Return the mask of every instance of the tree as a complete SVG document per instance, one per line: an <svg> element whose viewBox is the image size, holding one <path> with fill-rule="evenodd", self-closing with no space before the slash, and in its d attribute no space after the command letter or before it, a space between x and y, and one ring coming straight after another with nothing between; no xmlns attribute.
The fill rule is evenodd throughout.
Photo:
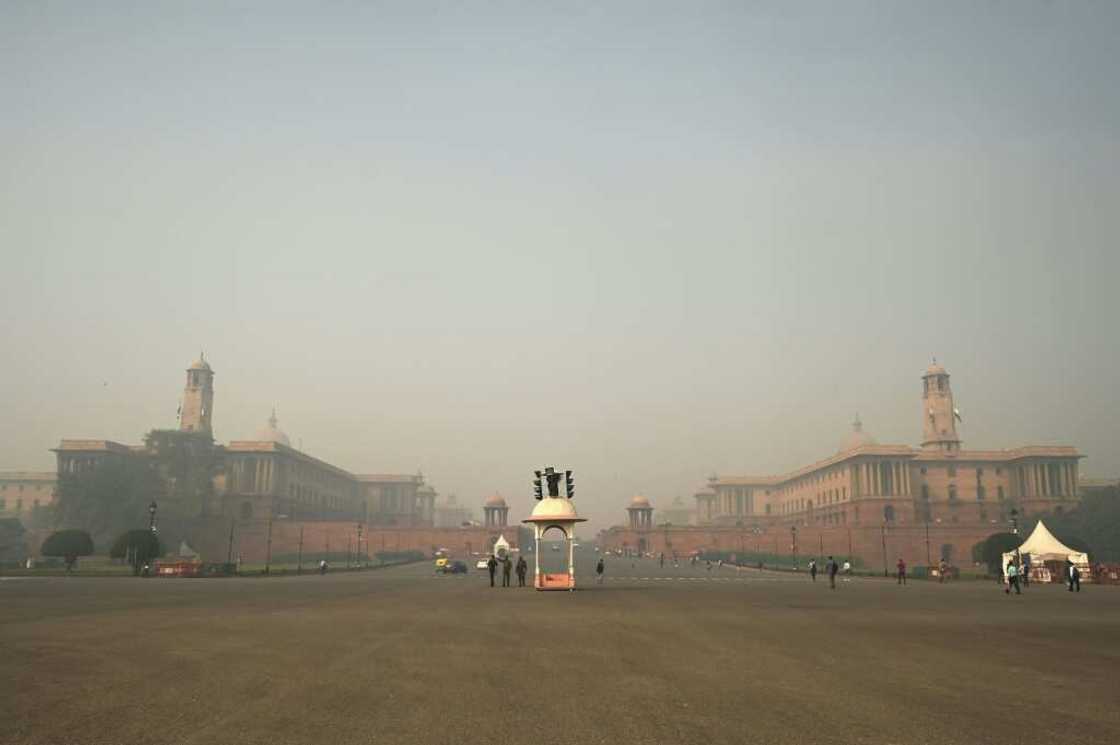
<svg viewBox="0 0 1120 745"><path fill-rule="evenodd" d="M157 534L147 529L129 530L117 538L112 545L109 554L111 558L128 559L135 573L139 573L141 567L153 560L163 555L163 548Z"/></svg>
<svg viewBox="0 0 1120 745"><path fill-rule="evenodd" d="M18 518L2 518L0 522L0 559L21 559L26 555L25 534L26 530Z"/></svg>
<svg viewBox="0 0 1120 745"><path fill-rule="evenodd" d="M79 556L89 556L95 551L92 539L87 531L76 529L55 531L44 541L40 549L40 553L45 556L63 557L66 564L67 571L71 571Z"/></svg>
<svg viewBox="0 0 1120 745"><path fill-rule="evenodd" d="M1010 533L995 533L973 546L972 551L973 560L986 565L990 573L1001 575L1003 570L1002 561L1003 554L1012 551L1022 543L1020 536Z"/></svg>

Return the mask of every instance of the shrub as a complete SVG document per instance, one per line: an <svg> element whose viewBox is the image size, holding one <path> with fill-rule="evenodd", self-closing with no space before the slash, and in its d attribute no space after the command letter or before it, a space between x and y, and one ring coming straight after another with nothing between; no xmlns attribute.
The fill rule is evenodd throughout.
<svg viewBox="0 0 1120 745"><path fill-rule="evenodd" d="M67 571L71 571L79 556L89 556L94 552L93 540L87 531L74 529L55 531L43 543L39 552L44 556L64 557Z"/></svg>
<svg viewBox="0 0 1120 745"><path fill-rule="evenodd" d="M129 559L134 571L138 572L143 565L163 555L163 548L157 534L148 529L134 529L122 534L115 540L110 549L110 558Z"/></svg>

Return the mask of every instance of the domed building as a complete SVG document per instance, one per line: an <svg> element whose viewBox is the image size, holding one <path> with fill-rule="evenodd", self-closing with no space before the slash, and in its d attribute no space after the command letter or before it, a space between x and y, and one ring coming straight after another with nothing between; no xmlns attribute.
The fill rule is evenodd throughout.
<svg viewBox="0 0 1120 745"><path fill-rule="evenodd" d="M653 508L648 498L641 495L636 495L632 499L627 509L629 516L629 524L632 529L651 529L653 526Z"/></svg>
<svg viewBox="0 0 1120 745"><path fill-rule="evenodd" d="M1049 444L998 449L964 449L961 436L962 414L956 407L947 368L935 360L920 374L920 420L914 422L921 439L915 445L879 442L866 431L858 416L834 453L778 474L713 475L695 495L695 526L663 525L652 531L644 527L645 504L636 498L628 505L629 523L604 532L601 545L612 550L652 543L652 551L718 551L737 554L794 553L862 557L869 564L900 556L913 566L969 562L972 546L996 532L1007 530L1012 515L1042 515L1072 509L1080 497L1079 452L1071 446Z"/></svg>
<svg viewBox="0 0 1120 745"><path fill-rule="evenodd" d="M494 494L486 499L483 506L484 518L484 526L488 528L493 528L506 527L508 523L508 506L504 498L498 494Z"/></svg>
<svg viewBox="0 0 1120 745"><path fill-rule="evenodd" d="M287 434L278 428L278 421L274 407L265 427L258 429L252 441L261 442L269 442L278 443L291 448L290 440Z"/></svg>
<svg viewBox="0 0 1120 745"><path fill-rule="evenodd" d="M844 439L840 447L838 452L846 452L866 446L873 446L878 444L874 437L864 431L862 423L858 414L852 424L852 430Z"/></svg>

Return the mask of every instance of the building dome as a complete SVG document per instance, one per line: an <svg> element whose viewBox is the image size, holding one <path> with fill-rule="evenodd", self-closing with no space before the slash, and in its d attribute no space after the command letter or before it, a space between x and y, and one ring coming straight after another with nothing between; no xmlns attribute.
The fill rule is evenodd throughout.
<svg viewBox="0 0 1120 745"><path fill-rule="evenodd" d="M628 509L652 509L652 506L649 500L645 497L641 495L636 495L631 501Z"/></svg>
<svg viewBox="0 0 1120 745"><path fill-rule="evenodd" d="M843 452L856 449L863 446L876 445L877 441L868 433L864 431L862 423L858 414L852 424L852 431L845 438L840 447L840 451Z"/></svg>
<svg viewBox="0 0 1120 745"><path fill-rule="evenodd" d="M532 516L523 522L543 522L556 519L582 522L584 520L579 517L571 500L560 497L546 497L538 502L531 515Z"/></svg>
<svg viewBox="0 0 1120 745"><path fill-rule="evenodd" d="M212 371L212 369L208 362L205 360L204 355L200 353L199 359L193 362L187 370L199 370Z"/></svg>
<svg viewBox="0 0 1120 745"><path fill-rule="evenodd" d="M487 498L484 503L484 506L490 508L504 508L508 506L505 500L498 494L494 494Z"/></svg>
<svg viewBox="0 0 1120 745"><path fill-rule="evenodd" d="M278 422L274 409L266 426L258 430L253 441L262 442L272 442L281 444L290 447L290 441L288 436L281 430L277 426Z"/></svg>

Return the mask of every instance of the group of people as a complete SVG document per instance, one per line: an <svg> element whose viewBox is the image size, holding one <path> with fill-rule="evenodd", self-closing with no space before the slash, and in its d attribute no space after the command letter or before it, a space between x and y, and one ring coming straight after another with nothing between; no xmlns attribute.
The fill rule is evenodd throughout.
<svg viewBox="0 0 1120 745"><path fill-rule="evenodd" d="M502 587L511 587L511 573L515 568L518 579L518 587L526 586L526 578L528 566L523 556L519 556L515 564L507 553L500 560L492 554L487 561L487 565L491 587L495 587L495 575L500 564L502 570Z"/></svg>
<svg viewBox="0 0 1120 745"><path fill-rule="evenodd" d="M1013 588L1016 594L1021 594L1021 588L1029 587L1031 570L1031 558L1029 554L1024 554L1018 565L1014 559L1010 560L1005 568L1006 580L1005 593L1009 595ZM1069 592L1080 592L1081 571L1071 560L1067 558L1065 566L1065 581Z"/></svg>
<svg viewBox="0 0 1120 745"><path fill-rule="evenodd" d="M830 555L825 566L825 571L829 578L830 588L835 590L836 584L836 576L840 570L839 562ZM816 560L812 559L809 563L809 573L813 582L815 582L818 571ZM845 572L850 571L850 564L845 561Z"/></svg>

